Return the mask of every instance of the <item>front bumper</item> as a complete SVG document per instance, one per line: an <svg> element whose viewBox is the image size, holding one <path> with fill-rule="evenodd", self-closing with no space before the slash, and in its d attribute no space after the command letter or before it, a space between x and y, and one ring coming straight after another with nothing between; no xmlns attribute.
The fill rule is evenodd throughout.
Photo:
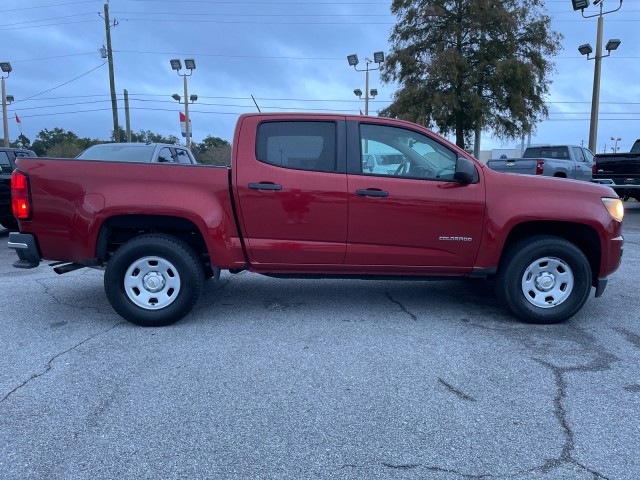
<svg viewBox="0 0 640 480"><path fill-rule="evenodd" d="M10 232L9 235L8 247L15 250L20 259L13 263L13 267L26 269L37 267L42 259L38 250L34 235L15 232Z"/></svg>

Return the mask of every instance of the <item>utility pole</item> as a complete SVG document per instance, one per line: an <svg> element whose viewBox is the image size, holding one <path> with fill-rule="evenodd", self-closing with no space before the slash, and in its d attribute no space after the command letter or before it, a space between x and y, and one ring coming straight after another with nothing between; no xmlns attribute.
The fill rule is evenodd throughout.
<svg viewBox="0 0 640 480"><path fill-rule="evenodd" d="M590 122L589 141L588 149L596 154L597 142L598 119L601 72L601 59L610 56L612 51L616 50L622 42L618 39L610 39L604 48L609 52L605 55L602 54L603 15L618 11L622 6L624 0L619 0L619 6L613 10L603 11L604 7L604 0L594 0L593 5L599 7L599 13L590 15L585 15L583 10L589 6L589 0L572 0L573 7L574 11L581 10L581 14L583 18L589 18L598 17L597 26L596 53L594 57L589 57L593 53L593 49L590 44L582 44L577 48L581 55L586 55L587 60L595 60L594 71L594 75Z"/></svg>
<svg viewBox="0 0 640 480"><path fill-rule="evenodd" d="M126 142L129 143L131 142L131 135L130 116L128 96L128 92L127 89L124 89L124 97L125 113L126 135Z"/></svg>
<svg viewBox="0 0 640 480"><path fill-rule="evenodd" d="M108 3L104 3L104 16L106 32L106 45L109 70L109 74L111 98L113 117L113 138L116 142L120 141L119 127L117 105L115 85L113 61L113 55L111 43L110 29L109 10Z"/></svg>

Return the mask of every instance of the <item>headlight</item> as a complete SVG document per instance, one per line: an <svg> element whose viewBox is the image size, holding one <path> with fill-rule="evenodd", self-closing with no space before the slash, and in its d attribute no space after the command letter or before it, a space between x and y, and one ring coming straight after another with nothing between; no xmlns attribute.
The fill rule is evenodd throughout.
<svg viewBox="0 0 640 480"><path fill-rule="evenodd" d="M617 221L622 222L624 215L624 208L622 200L618 198L601 198L603 204L607 210L610 215Z"/></svg>

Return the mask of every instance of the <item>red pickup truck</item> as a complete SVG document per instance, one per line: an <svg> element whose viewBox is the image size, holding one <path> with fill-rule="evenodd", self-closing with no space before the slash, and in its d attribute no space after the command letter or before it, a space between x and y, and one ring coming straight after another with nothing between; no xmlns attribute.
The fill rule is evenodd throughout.
<svg viewBox="0 0 640 480"><path fill-rule="evenodd" d="M19 221L21 231L9 235L9 246L19 255L14 267L35 268L44 259L56 261L55 270L62 273L83 267L105 267L104 286L111 305L123 318L145 327L171 324L188 314L199 298L205 280L224 269L234 273L246 270L270 276L418 279L476 277L494 280L498 296L517 317L532 323L553 323L565 320L580 310L594 286L596 298L602 294L608 278L620 265L623 243L621 228L624 211L621 201L609 187L564 179L509 175L491 170L454 145L421 126L399 120L374 117L305 114L247 114L240 117L235 130L231 167L167 164L113 163L104 161L20 158L12 178L13 213ZM394 159L393 168L371 169L367 163L371 154Z"/></svg>

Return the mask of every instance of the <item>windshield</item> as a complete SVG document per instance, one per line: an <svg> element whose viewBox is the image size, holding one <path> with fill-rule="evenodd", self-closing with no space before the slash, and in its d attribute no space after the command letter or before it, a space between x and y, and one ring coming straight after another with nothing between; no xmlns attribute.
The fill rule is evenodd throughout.
<svg viewBox="0 0 640 480"><path fill-rule="evenodd" d="M145 145L136 145L138 146L101 144L92 146L76 157L77 159L92 160L106 160L130 162L151 162L155 150L155 146Z"/></svg>

